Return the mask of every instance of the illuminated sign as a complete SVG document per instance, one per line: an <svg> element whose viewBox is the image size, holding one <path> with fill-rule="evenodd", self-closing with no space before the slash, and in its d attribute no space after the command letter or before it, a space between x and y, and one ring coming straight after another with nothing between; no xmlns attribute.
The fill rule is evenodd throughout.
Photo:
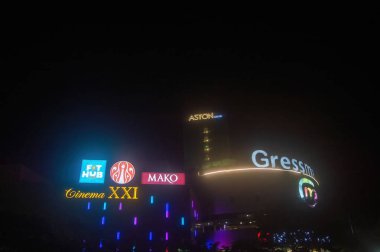
<svg viewBox="0 0 380 252"><path fill-rule="evenodd" d="M109 186L109 191L107 192L83 192L79 190L75 190L72 188L65 190L65 197L68 199L106 199L104 198L111 199L124 199L131 200L138 199L138 187L117 187Z"/></svg>
<svg viewBox="0 0 380 252"><path fill-rule="evenodd" d="M119 184L124 184L128 183L134 178L135 174L135 170L134 166L130 163L126 161L120 161L116 163L111 167L110 172L111 179L115 182Z"/></svg>
<svg viewBox="0 0 380 252"><path fill-rule="evenodd" d="M82 160L82 164L80 176L79 183L104 183L105 174L106 166L106 160Z"/></svg>
<svg viewBox="0 0 380 252"><path fill-rule="evenodd" d="M308 165L302 161L293 158L291 159L285 156L281 157L274 155L269 156L266 151L262 150L255 150L252 154L252 160L254 165L259 168L270 168L281 169L285 170L292 171L303 174L312 178L315 179L313 169ZM282 168L277 168L280 166Z"/></svg>
<svg viewBox="0 0 380 252"><path fill-rule="evenodd" d="M143 172L142 175L142 184L147 184L168 185L185 185L185 174L183 173L163 173L147 172Z"/></svg>
<svg viewBox="0 0 380 252"><path fill-rule="evenodd" d="M308 206L312 207L312 208L316 206L318 198L318 196L314 186L314 183L310 180L306 178L301 178L299 182L299 194L301 198L302 199L306 202Z"/></svg>
<svg viewBox="0 0 380 252"><path fill-rule="evenodd" d="M220 114L217 115L212 112L212 113L193 114L189 116L188 120L189 122L192 121L206 120L222 118L224 116Z"/></svg>

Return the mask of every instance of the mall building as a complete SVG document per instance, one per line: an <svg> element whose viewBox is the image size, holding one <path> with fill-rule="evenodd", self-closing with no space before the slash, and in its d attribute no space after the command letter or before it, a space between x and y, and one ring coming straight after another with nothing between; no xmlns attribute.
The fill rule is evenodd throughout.
<svg viewBox="0 0 380 252"><path fill-rule="evenodd" d="M191 113L183 119L184 166L176 171L157 171L147 168L143 169L129 160L84 160L78 166L78 178L64 188L65 209L72 209L66 217L72 224L79 247L84 251L197 251L239 249L253 250L258 248L279 249L286 251L296 251L301 248L316 251L329 248L331 242L330 237L317 228L315 221L320 213L318 209L318 196L319 184L312 166L302 161L302 157L288 157L289 153L276 153L269 149L256 148L253 141L251 150L242 150L237 157L232 151L228 120L228 115L216 112Z"/></svg>

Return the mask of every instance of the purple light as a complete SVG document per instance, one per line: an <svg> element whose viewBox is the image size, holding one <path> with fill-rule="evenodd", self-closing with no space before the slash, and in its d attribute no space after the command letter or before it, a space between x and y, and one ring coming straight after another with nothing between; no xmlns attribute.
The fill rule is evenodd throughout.
<svg viewBox="0 0 380 252"><path fill-rule="evenodd" d="M197 215L197 213L195 209L194 212L194 219Z"/></svg>
<svg viewBox="0 0 380 252"><path fill-rule="evenodd" d="M134 224L136 227L137 223L137 217L135 215L134 220Z"/></svg>
<svg viewBox="0 0 380 252"><path fill-rule="evenodd" d="M120 232L117 232L116 235L116 239L119 240L120 240Z"/></svg>
<svg viewBox="0 0 380 252"><path fill-rule="evenodd" d="M122 202L120 202L119 205L119 210L122 210Z"/></svg>
<svg viewBox="0 0 380 252"><path fill-rule="evenodd" d="M191 203L191 207L194 208L194 201L192 199Z"/></svg>
<svg viewBox="0 0 380 252"><path fill-rule="evenodd" d="M91 206L91 202L88 202L87 206L87 210L90 210Z"/></svg>
<svg viewBox="0 0 380 252"><path fill-rule="evenodd" d="M194 230L194 237L197 237L197 230Z"/></svg>
<svg viewBox="0 0 380 252"><path fill-rule="evenodd" d="M165 214L166 218L169 218L169 203L166 203L166 210Z"/></svg>
<svg viewBox="0 0 380 252"><path fill-rule="evenodd" d="M165 240L168 241L168 232L166 232L165 235Z"/></svg>

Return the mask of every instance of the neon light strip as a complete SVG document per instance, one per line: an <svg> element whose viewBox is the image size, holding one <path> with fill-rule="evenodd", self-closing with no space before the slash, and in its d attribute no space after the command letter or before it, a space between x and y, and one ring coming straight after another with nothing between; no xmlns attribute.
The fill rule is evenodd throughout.
<svg viewBox="0 0 380 252"><path fill-rule="evenodd" d="M122 210L122 202L120 202L119 205L119 210Z"/></svg>
<svg viewBox="0 0 380 252"><path fill-rule="evenodd" d="M101 220L101 224L104 225L105 223L105 216L103 216Z"/></svg>
<svg viewBox="0 0 380 252"><path fill-rule="evenodd" d="M169 203L166 203L166 210L165 214L166 218L169 218Z"/></svg>
<svg viewBox="0 0 380 252"><path fill-rule="evenodd" d="M166 232L165 235L165 240L168 241L168 232Z"/></svg>
<svg viewBox="0 0 380 252"><path fill-rule="evenodd" d="M87 210L90 210L91 206L91 202L88 202L87 206Z"/></svg>
<svg viewBox="0 0 380 252"><path fill-rule="evenodd" d="M135 215L134 220L134 224L136 227L137 223L137 217Z"/></svg>
<svg viewBox="0 0 380 252"><path fill-rule="evenodd" d="M119 240L120 240L120 232L117 232L116 235L116 239Z"/></svg>
<svg viewBox="0 0 380 252"><path fill-rule="evenodd" d="M181 217L181 225L184 226L185 225L185 221L184 217Z"/></svg>
<svg viewBox="0 0 380 252"><path fill-rule="evenodd" d="M154 196L152 194L150 197L150 204L153 204L154 202Z"/></svg>
<svg viewBox="0 0 380 252"><path fill-rule="evenodd" d="M319 182L314 178L309 175L296 171L292 170L286 170L278 168L238 168L234 169L230 169L220 170L215 171L207 172L201 175L202 176L206 176L214 174L227 173L243 171L255 171L262 170L279 171L290 172L303 175L311 178L312 179L319 185Z"/></svg>
<svg viewBox="0 0 380 252"><path fill-rule="evenodd" d="M149 240L152 241L153 235L151 231L149 233Z"/></svg>
<svg viewBox="0 0 380 252"><path fill-rule="evenodd" d="M104 202L103 206L103 210L106 210L107 208L107 202Z"/></svg>

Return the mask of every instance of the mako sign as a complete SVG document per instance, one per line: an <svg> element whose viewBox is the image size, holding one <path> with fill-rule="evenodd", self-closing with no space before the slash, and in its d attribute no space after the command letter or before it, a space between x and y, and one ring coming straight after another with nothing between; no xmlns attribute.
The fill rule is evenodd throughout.
<svg viewBox="0 0 380 252"><path fill-rule="evenodd" d="M207 113L195 114L190 115L188 119L189 123L191 121L195 121L206 120L222 118L224 116L220 114L214 114L212 111L211 113Z"/></svg>
<svg viewBox="0 0 380 252"><path fill-rule="evenodd" d="M142 175L142 184L146 184L167 185L185 185L185 174L183 173L165 173L147 172L143 172Z"/></svg>
<svg viewBox="0 0 380 252"><path fill-rule="evenodd" d="M266 151L262 150L255 150L252 154L252 161L254 165L258 168L266 168L281 169L295 172L303 174L312 178L315 180L314 173L313 169L307 164L300 160L293 158L289 158L285 156L269 155Z"/></svg>
<svg viewBox="0 0 380 252"><path fill-rule="evenodd" d="M106 160L82 160L82 165L80 175L79 183L104 183L106 166Z"/></svg>

